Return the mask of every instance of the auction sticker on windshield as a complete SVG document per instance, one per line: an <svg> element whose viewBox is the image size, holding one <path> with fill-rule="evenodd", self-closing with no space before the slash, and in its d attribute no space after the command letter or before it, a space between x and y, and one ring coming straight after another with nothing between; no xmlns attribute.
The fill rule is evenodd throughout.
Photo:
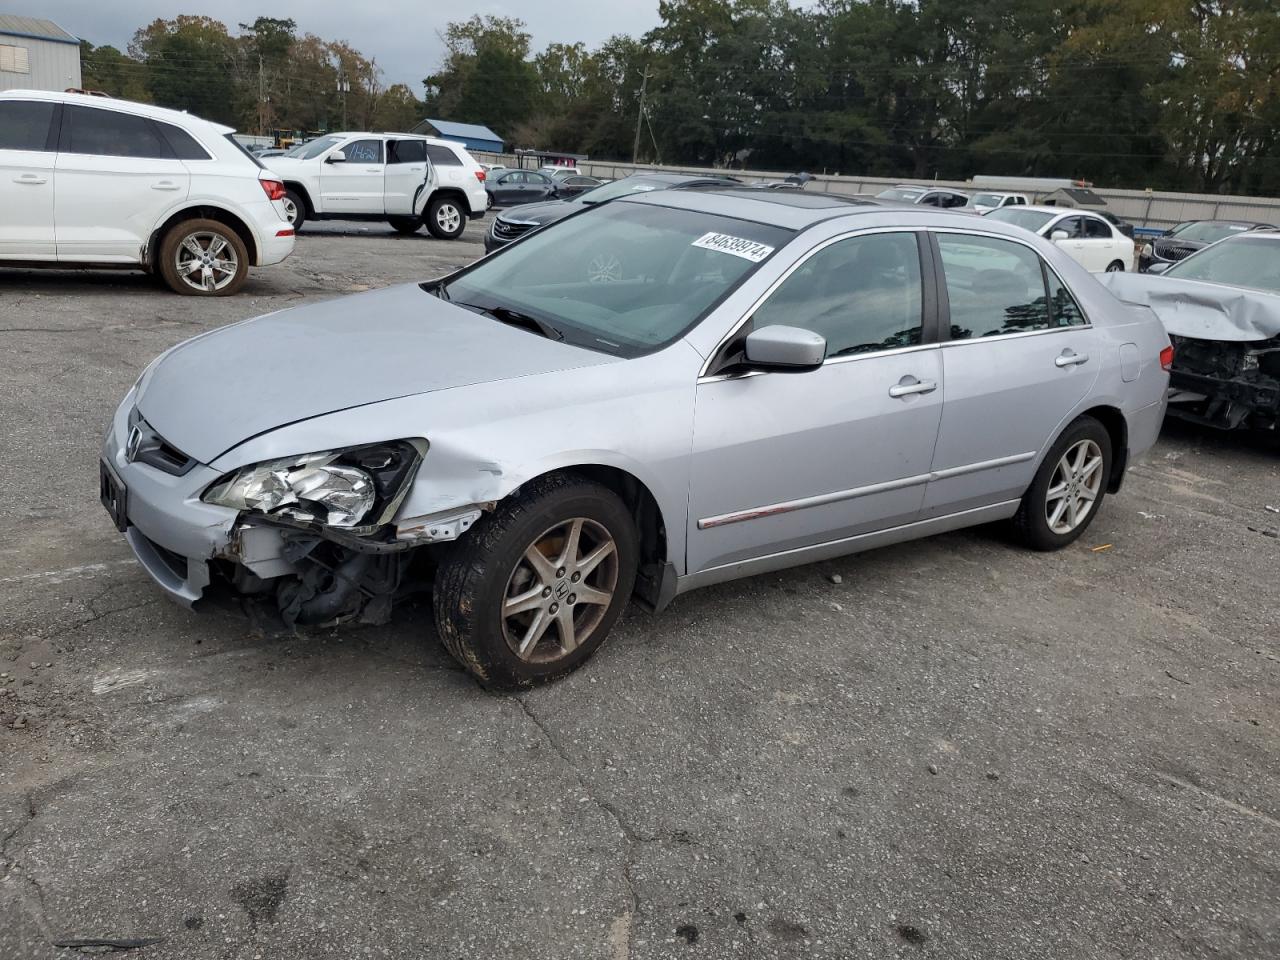
<svg viewBox="0 0 1280 960"><path fill-rule="evenodd" d="M703 248L743 258L757 263L766 258L774 251L773 247L743 238L725 234L709 232L692 242L692 246Z"/></svg>

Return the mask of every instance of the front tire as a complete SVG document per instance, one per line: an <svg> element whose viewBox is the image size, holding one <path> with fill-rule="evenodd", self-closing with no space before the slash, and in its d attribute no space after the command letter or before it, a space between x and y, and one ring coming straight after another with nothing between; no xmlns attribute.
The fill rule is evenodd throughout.
<svg viewBox="0 0 1280 960"><path fill-rule="evenodd" d="M637 539L633 521L624 503L607 487L569 475L552 475L532 482L475 525L442 559L436 577L433 608L440 638L452 655L485 686L496 690L529 687L565 675L583 664L602 644L630 598L636 577Z"/></svg>
<svg viewBox="0 0 1280 960"><path fill-rule="evenodd" d="M193 219L180 222L171 228L161 242L159 252L159 271L166 284L178 294L197 296L229 296L239 291L247 279L249 268L249 255L244 243L234 230L219 221L204 219Z"/></svg>
<svg viewBox="0 0 1280 960"><path fill-rule="evenodd" d="M422 225L422 221L414 217L392 217L387 220L391 227L399 233L405 235L411 235L417 232Z"/></svg>
<svg viewBox="0 0 1280 960"><path fill-rule="evenodd" d="M466 221L466 214L459 201L451 197L438 197L431 200L425 220L430 233L437 238L448 240L457 239L464 232Z"/></svg>
<svg viewBox="0 0 1280 960"><path fill-rule="evenodd" d="M287 188L283 202L286 218L296 233L300 231L306 220L306 205L302 197L295 191Z"/></svg>
<svg viewBox="0 0 1280 960"><path fill-rule="evenodd" d="M1035 550L1046 551L1061 549L1080 537L1096 517L1105 496L1112 463L1112 452L1110 436L1104 426L1094 418L1086 415L1072 422L1049 450L1012 521L1015 532L1025 545Z"/></svg>

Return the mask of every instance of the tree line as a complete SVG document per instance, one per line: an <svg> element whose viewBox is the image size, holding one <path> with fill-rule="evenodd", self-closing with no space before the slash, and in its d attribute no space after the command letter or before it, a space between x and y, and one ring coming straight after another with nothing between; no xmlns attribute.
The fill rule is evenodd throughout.
<svg viewBox="0 0 1280 960"><path fill-rule="evenodd" d="M1074 177L1107 186L1280 195L1280 20L1272 0L824 0L801 10L782 0L659 0L659 26L638 38L618 35L595 47L553 42L538 52L520 20L489 16L451 23L443 32L444 58L423 83L421 99L405 85L381 86L378 64L345 44L297 34L294 21L260 18L231 35L223 23L199 16L156 22L138 31L126 55L103 46L85 50L86 85L197 111L251 132L267 118L277 126L311 130L335 129L345 100L349 128L403 129L424 116L487 124L513 146L569 151L602 158L895 177L962 179L978 174Z"/></svg>

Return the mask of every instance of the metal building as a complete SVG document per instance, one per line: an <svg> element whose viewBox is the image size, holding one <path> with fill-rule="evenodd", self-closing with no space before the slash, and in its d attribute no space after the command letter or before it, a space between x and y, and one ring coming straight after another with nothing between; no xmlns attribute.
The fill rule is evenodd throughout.
<svg viewBox="0 0 1280 960"><path fill-rule="evenodd" d="M494 153L502 153L503 142L500 136L486 126L432 119L427 118L413 126L409 132L431 136L462 143L469 149Z"/></svg>
<svg viewBox="0 0 1280 960"><path fill-rule="evenodd" d="M79 40L50 20L0 13L0 89L35 89L55 91L81 87L82 83Z"/></svg>

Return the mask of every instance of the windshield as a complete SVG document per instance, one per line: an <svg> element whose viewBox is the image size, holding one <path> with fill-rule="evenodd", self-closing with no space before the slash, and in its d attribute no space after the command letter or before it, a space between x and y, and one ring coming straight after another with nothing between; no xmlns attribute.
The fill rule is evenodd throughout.
<svg viewBox="0 0 1280 960"><path fill-rule="evenodd" d="M1186 224L1175 229L1174 233L1181 239L1212 243L1230 236L1246 232L1251 228L1245 224L1227 223L1208 221L1201 221Z"/></svg>
<svg viewBox="0 0 1280 960"><path fill-rule="evenodd" d="M975 194L972 200L972 204L977 206L1000 207L1006 196L1002 194L984 193Z"/></svg>
<svg viewBox="0 0 1280 960"><path fill-rule="evenodd" d="M1029 210L1024 207L1010 206L997 208L985 216L996 221L1010 223L1036 233L1058 214Z"/></svg>
<svg viewBox="0 0 1280 960"><path fill-rule="evenodd" d="M1242 238L1209 246L1169 268L1163 275L1185 280L1191 280L1250 288L1280 294L1280 240L1258 236Z"/></svg>
<svg viewBox="0 0 1280 960"><path fill-rule="evenodd" d="M340 136L325 136L291 149L287 155L304 160L314 159L343 140Z"/></svg>
<svg viewBox="0 0 1280 960"><path fill-rule="evenodd" d="M759 223L646 204L619 203L589 210L540 230L482 261L441 286L441 293L453 302L491 315L496 309L508 323L516 313L552 329L569 343L626 357L641 355L676 340L793 235L791 231Z"/></svg>
<svg viewBox="0 0 1280 960"><path fill-rule="evenodd" d="M925 194L925 190L916 190L892 188L883 191L877 195L878 198L908 202L913 203Z"/></svg>

